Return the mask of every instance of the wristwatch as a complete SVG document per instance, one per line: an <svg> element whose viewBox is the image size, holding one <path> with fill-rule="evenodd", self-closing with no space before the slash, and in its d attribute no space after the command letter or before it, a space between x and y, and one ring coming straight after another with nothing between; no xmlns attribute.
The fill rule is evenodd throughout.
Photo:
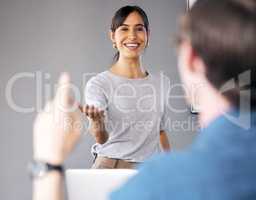
<svg viewBox="0 0 256 200"><path fill-rule="evenodd" d="M41 178L45 176L48 173L52 171L56 171L63 175L64 170L62 165L53 165L49 163L45 162L37 161L33 161L29 163L28 168L30 176L33 179L37 178Z"/></svg>

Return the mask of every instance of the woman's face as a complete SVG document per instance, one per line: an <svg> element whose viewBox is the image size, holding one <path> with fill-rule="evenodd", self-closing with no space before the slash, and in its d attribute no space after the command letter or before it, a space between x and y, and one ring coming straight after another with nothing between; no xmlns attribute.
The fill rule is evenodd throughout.
<svg viewBox="0 0 256 200"><path fill-rule="evenodd" d="M128 59L138 58L146 47L148 39L148 34L144 25L144 23L141 16L136 12L131 12L127 17L121 26L120 26L115 30L116 31L111 33L111 39L113 43L115 43L121 57L130 58Z"/></svg>

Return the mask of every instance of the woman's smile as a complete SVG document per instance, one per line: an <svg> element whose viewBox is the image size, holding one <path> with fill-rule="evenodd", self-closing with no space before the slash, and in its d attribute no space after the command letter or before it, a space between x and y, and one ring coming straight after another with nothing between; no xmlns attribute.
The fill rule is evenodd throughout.
<svg viewBox="0 0 256 200"><path fill-rule="evenodd" d="M132 51L137 50L139 48L140 44L141 43L133 42L127 42L129 43L124 43L124 46L128 49Z"/></svg>

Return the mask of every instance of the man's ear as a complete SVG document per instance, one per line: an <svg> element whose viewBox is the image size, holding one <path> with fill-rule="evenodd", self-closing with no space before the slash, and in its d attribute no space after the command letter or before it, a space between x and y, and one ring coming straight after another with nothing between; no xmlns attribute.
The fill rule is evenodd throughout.
<svg viewBox="0 0 256 200"><path fill-rule="evenodd" d="M191 44L191 43L187 41L182 44L183 46L183 51L185 52L186 62L187 62L186 65L187 66L189 71L194 72L201 73L199 74L204 74L205 72L205 64L201 57L198 54L194 49Z"/></svg>
<svg viewBox="0 0 256 200"><path fill-rule="evenodd" d="M113 44L115 41L115 35L113 31L109 30L109 37Z"/></svg>

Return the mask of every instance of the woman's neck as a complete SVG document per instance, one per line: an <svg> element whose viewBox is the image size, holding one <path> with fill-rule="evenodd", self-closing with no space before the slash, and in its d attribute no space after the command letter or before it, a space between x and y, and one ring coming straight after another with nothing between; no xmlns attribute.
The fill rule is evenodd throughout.
<svg viewBox="0 0 256 200"><path fill-rule="evenodd" d="M146 76L146 75L145 71L141 65L141 63L139 58L133 59L129 59L120 57L118 61L111 67L111 72L112 72L118 75L124 76L128 78L141 78Z"/></svg>

